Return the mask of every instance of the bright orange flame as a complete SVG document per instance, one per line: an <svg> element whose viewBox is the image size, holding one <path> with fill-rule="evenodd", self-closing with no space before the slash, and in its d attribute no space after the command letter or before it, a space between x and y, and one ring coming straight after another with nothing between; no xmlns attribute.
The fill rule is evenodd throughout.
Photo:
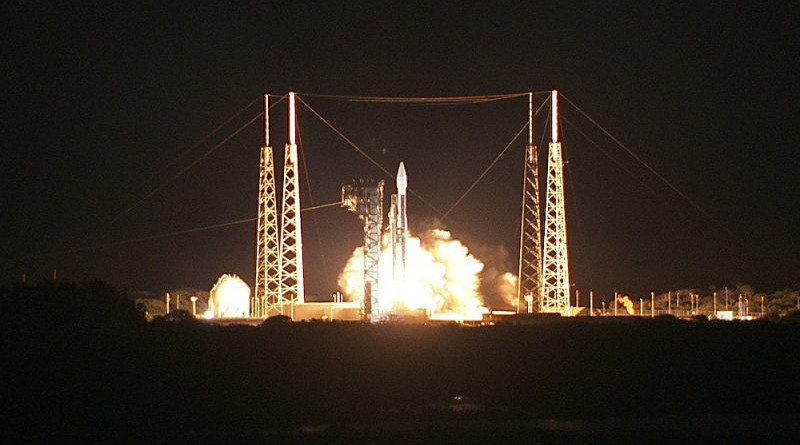
<svg viewBox="0 0 800 445"><path fill-rule="evenodd" d="M623 305L629 315L633 315L635 314L634 305L633 301L626 295L617 295L617 303Z"/></svg>

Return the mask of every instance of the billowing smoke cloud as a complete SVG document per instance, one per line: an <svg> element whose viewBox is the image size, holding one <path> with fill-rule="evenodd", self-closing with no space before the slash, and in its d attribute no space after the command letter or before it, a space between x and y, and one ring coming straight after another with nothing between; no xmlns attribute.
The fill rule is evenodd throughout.
<svg viewBox="0 0 800 445"><path fill-rule="evenodd" d="M204 316L210 318L246 317L249 315L250 307L249 299L250 293L250 287L240 278L234 274L223 274L214 284L209 294L209 309Z"/></svg>
<svg viewBox="0 0 800 445"><path fill-rule="evenodd" d="M484 263L476 258L462 242L453 238L449 232L441 229L433 229L424 232L420 237L410 237L407 246L407 266L405 283L393 274L391 250L388 246L388 236L384 237L380 272L380 307L382 313L399 313L421 309L434 318L479 319L487 311L481 291L481 274L484 270ZM348 299L359 302L363 300L363 248L355 249L338 279L339 286ZM492 270L490 276L493 287L503 299L514 300L508 296L515 294L516 277L509 273L502 274Z"/></svg>
<svg viewBox="0 0 800 445"><path fill-rule="evenodd" d="M486 304L491 307L496 308L512 308L516 306L517 284L517 278L515 274L503 271L510 269L512 265L516 267L517 260L512 258L507 249L503 246L488 247L486 246L479 246L474 249L476 256L482 259L487 266L481 274L481 285L480 290Z"/></svg>

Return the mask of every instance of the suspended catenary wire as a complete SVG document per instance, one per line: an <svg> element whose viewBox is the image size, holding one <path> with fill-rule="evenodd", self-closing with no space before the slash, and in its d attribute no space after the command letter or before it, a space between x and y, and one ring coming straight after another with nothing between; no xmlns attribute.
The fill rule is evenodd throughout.
<svg viewBox="0 0 800 445"><path fill-rule="evenodd" d="M513 93L493 95L467 96L427 97L400 97L339 95L312 93L297 93L308 97L312 97L353 102L411 104L445 105L468 104L480 103L511 99L523 96L527 96L529 92ZM536 92L537 95L545 94L549 94L549 92Z"/></svg>

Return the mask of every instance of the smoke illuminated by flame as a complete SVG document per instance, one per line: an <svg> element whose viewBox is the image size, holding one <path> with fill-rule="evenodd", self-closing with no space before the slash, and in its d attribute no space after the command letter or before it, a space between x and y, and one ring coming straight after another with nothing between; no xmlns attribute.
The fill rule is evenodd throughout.
<svg viewBox="0 0 800 445"><path fill-rule="evenodd" d="M251 292L249 286L235 274L223 274L214 284L209 294L209 310L203 316L207 318L248 317L250 309L249 297Z"/></svg>
<svg viewBox="0 0 800 445"><path fill-rule="evenodd" d="M479 291L480 283L479 276L485 265L470 253L467 247L444 230L434 229L420 237L409 237L407 247L407 265L405 282L399 277L393 277L391 250L388 246L388 236L384 236L379 273L379 303L381 314L387 314L423 310L431 319L458 320L480 320L487 311ZM363 302L363 248L355 249L338 279L338 283L344 294L354 301Z"/></svg>
<svg viewBox="0 0 800 445"><path fill-rule="evenodd" d="M634 305L633 301L626 295L617 295L617 299L616 300L618 304L622 304L625 308L627 312L630 316L635 314Z"/></svg>

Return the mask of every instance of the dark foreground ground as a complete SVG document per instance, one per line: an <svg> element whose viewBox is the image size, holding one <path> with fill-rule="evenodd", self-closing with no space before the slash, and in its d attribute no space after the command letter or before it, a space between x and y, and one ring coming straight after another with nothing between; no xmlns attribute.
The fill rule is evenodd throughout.
<svg viewBox="0 0 800 445"><path fill-rule="evenodd" d="M736 323L657 320L599 323L579 319L523 327L499 326L478 328L324 323L275 324L261 327L215 326L193 321L145 323L130 302L100 282L81 285L46 285L5 288L0 296L0 316L3 351L0 430L4 441L267 443L298 442L345 443L486 443L505 442L566 443L700 443L796 443L800 435L800 324L761 322Z"/></svg>

